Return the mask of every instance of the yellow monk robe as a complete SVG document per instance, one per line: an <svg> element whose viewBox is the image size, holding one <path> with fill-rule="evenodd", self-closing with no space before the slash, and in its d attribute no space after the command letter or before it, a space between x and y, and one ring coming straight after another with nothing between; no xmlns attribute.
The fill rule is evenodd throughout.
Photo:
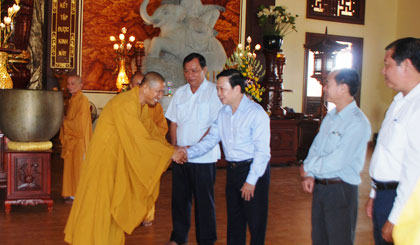
<svg viewBox="0 0 420 245"><path fill-rule="evenodd" d="M123 244L125 239L124 232L130 234L144 219L147 213L153 206L158 196L160 177L169 165L174 149L166 140L150 117L148 105L140 106L138 94L140 90L136 87L129 91L120 94L113 98L105 107L101 113L92 139L89 145L86 159L82 168L81 177L73 205L65 229L65 241L72 244L101 245L112 245Z"/></svg>
<svg viewBox="0 0 420 245"><path fill-rule="evenodd" d="M89 100L83 95L81 91L77 91L70 99L69 106L60 131L60 140L62 144L62 152L61 156L64 160L62 196L66 197L75 195L78 183L83 160L90 140L92 136L92 125Z"/></svg>
<svg viewBox="0 0 420 245"><path fill-rule="evenodd" d="M393 237L395 245L416 245L420 244L420 180L416 187L411 196L404 207L400 216L393 230Z"/></svg>
<svg viewBox="0 0 420 245"><path fill-rule="evenodd" d="M163 111L163 109L160 103L158 103L153 107L149 107L149 114L152 119L152 120L156 125L157 126L159 131L161 132L163 136L167 136L166 135L168 131L168 125L165 117Z"/></svg>
<svg viewBox="0 0 420 245"><path fill-rule="evenodd" d="M149 107L149 114L152 119L152 121L157 125L158 129L162 134L165 137L168 131L168 125L165 117L163 111L163 109L160 103L158 103L153 107ZM144 220L144 221L148 222L152 222L154 220L155 206L153 206L149 211L146 216Z"/></svg>

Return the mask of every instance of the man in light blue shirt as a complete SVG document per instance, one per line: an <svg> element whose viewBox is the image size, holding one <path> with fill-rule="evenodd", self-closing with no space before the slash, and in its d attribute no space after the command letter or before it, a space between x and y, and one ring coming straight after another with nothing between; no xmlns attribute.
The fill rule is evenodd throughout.
<svg viewBox="0 0 420 245"><path fill-rule="evenodd" d="M313 244L339 245L353 244L357 217L358 201L358 186L361 182L360 173L364 165L368 140L371 135L371 129L369 121L353 100L360 86L360 81L358 73L351 69L339 69L329 74L323 88L327 101L335 104L336 108L329 112L323 120L319 131L312 144L301 171L303 178L302 185L304 192L313 193L312 208L312 238Z"/></svg>
<svg viewBox="0 0 420 245"><path fill-rule="evenodd" d="M204 245L212 245L217 240L216 227L216 221L214 199L214 184L216 176L216 163L220 156L220 146L214 145L207 153L199 157L191 157L185 164L181 165L174 163L172 165L172 218L173 228L168 245L187 244L190 225L191 215L192 198L194 196L196 236L197 243ZM222 105L217 96L217 92L215 84L204 79L207 72L205 57L197 53L192 53L183 60L184 74L187 84L177 89L176 93L172 99L165 116L171 121L170 128L171 144L181 146L187 146L197 143L208 131L213 121L215 121L218 113Z"/></svg>
<svg viewBox="0 0 420 245"><path fill-rule="evenodd" d="M246 229L248 223L251 236L251 245L264 244L268 209L268 193L270 178L269 168L270 152L270 121L268 115L261 106L244 96L246 79L236 69L222 71L217 77L217 89L219 98L225 106L220 111L216 120L212 125L208 134L198 143L187 149L188 159L199 157L209 151L222 140L225 157L228 163L226 187L226 194L228 219L227 236L227 244L236 245L245 245L246 239Z"/></svg>

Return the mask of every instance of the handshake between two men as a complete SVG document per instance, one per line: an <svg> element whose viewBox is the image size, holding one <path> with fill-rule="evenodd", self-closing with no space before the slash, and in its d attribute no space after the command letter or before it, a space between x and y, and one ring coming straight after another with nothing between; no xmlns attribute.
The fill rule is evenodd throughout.
<svg viewBox="0 0 420 245"><path fill-rule="evenodd" d="M179 164L184 164L188 159L187 148L189 147L183 147L175 146L175 150L172 156L172 160Z"/></svg>

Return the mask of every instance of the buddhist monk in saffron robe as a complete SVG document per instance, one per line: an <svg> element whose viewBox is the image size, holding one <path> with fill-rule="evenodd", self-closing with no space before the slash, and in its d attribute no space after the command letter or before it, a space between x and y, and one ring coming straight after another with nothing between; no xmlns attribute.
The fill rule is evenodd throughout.
<svg viewBox="0 0 420 245"><path fill-rule="evenodd" d="M164 115L163 110L163 109L160 103L157 103L154 107L149 106L149 114L153 122L155 123L162 135L166 136L166 135L168 131L168 124ZM137 72L131 77L130 84L130 89L134 88L135 86L139 86L144 78L144 76L141 72ZM143 222L142 223L143 226L151 226L153 222L154 218L155 208L154 205L147 214Z"/></svg>
<svg viewBox="0 0 420 245"><path fill-rule="evenodd" d="M151 118L149 112L149 106L153 107L161 99L164 89L163 79L158 73L150 72L145 75L145 79L141 85L114 97L105 107L101 113L83 166L80 180L73 205L65 229L65 241L71 244L106 245L113 245L124 244L125 233L130 234L144 219L158 197L160 177L169 165L171 158L175 161L182 163L186 160L184 153L170 145Z"/></svg>
<svg viewBox="0 0 420 245"><path fill-rule="evenodd" d="M149 106L149 114L152 120L156 125L163 136L167 136L166 135L168 131L168 124L164 115L163 110L163 109L160 103L158 102L153 106ZM131 89L135 87L135 86L139 86L144 78L143 74L139 72L136 72L131 79L130 83L130 87Z"/></svg>
<svg viewBox="0 0 420 245"><path fill-rule="evenodd" d="M76 192L83 160L90 140L92 135L92 125L89 100L82 93L82 82L80 76L70 76L67 80L67 89L72 96L70 100L67 112L60 131L60 140L62 144L62 152L61 156L64 160L63 178L62 195L67 202L71 202Z"/></svg>
<svg viewBox="0 0 420 245"><path fill-rule="evenodd" d="M393 234L392 234L395 245L409 245L420 244L420 180L419 180L416 187L404 207L401 214L396 223L393 230Z"/></svg>

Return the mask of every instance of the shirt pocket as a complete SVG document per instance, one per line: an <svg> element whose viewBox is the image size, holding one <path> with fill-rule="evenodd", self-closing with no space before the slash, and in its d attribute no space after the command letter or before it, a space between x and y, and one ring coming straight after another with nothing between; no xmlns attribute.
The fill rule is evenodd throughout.
<svg viewBox="0 0 420 245"><path fill-rule="evenodd" d="M185 121L187 117L191 117L191 113L190 109L189 109L187 104L176 104L176 111L177 123L180 124L184 122Z"/></svg>
<svg viewBox="0 0 420 245"><path fill-rule="evenodd" d="M197 110L198 110L197 113L198 117L197 119L199 123L208 124L212 122L208 122L208 121L210 117L210 103L198 103Z"/></svg>
<svg viewBox="0 0 420 245"><path fill-rule="evenodd" d="M383 135L382 133L380 141L384 146L384 147L393 152L394 152L396 157L400 159L402 158L404 148L407 146L407 137L406 132L404 128L404 125L395 120L390 124L390 125L388 129L384 130Z"/></svg>
<svg viewBox="0 0 420 245"><path fill-rule="evenodd" d="M334 151L339 145L341 141L342 137L342 133L340 131L334 130L335 131L330 131L327 136L327 139L325 145L325 153L330 153Z"/></svg>

